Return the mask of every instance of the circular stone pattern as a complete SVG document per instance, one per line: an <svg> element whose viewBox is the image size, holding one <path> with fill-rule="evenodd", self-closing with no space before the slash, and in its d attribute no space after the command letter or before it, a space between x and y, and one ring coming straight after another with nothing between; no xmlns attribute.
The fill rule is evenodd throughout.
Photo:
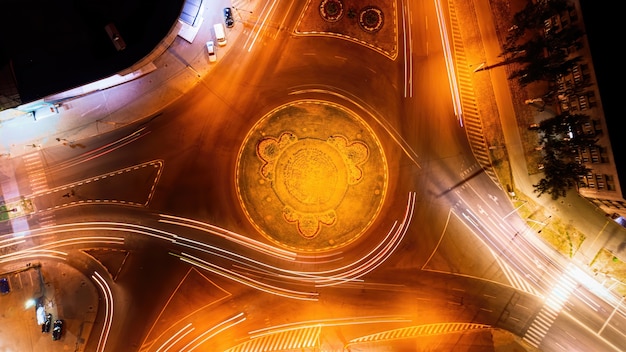
<svg viewBox="0 0 626 352"><path fill-rule="evenodd" d="M305 212L327 211L333 209L339 204L347 189L346 168L343 161L343 156L330 144L324 141L315 139L303 139L291 145L283 151L274 168L275 172L274 183L276 194L280 197L282 202Z"/></svg>
<svg viewBox="0 0 626 352"><path fill-rule="evenodd" d="M321 17L325 20L329 22L335 22L339 20L343 15L343 4L342 0L322 0L319 9Z"/></svg>
<svg viewBox="0 0 626 352"><path fill-rule="evenodd" d="M247 136L241 148L237 162L237 194L248 219L268 239L287 248L304 251L321 251L345 245L360 237L369 227L380 211L387 189L387 166L385 156L378 140L372 130L354 113L341 106L321 101L304 100L281 106L260 119Z"/></svg>
<svg viewBox="0 0 626 352"><path fill-rule="evenodd" d="M383 24L383 14L382 10L377 7L373 6L369 6L362 9L359 14L358 22L361 28L367 32L373 33L378 31L382 28Z"/></svg>

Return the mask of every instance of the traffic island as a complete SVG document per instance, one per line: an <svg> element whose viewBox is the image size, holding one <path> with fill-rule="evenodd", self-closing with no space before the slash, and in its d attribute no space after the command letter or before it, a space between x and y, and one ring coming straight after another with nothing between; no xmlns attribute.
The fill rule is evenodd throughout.
<svg viewBox="0 0 626 352"><path fill-rule="evenodd" d="M301 14L295 27L294 34L305 36L328 36L351 41L368 47L392 59L396 58L398 54L398 42L396 1L387 1L381 2L369 0L309 0Z"/></svg>
<svg viewBox="0 0 626 352"><path fill-rule="evenodd" d="M304 100L280 106L260 119L246 137L238 155L236 180L238 197L247 218L263 236L275 243L293 250L304 251L322 251L347 245L365 233L380 212L387 191L388 177L387 162L381 145L373 131L356 113L336 104L324 101Z"/></svg>
<svg viewBox="0 0 626 352"><path fill-rule="evenodd" d="M30 214L34 212L34 206L31 200L23 198L21 199L4 203L0 203L0 221L7 221L12 219L22 217Z"/></svg>

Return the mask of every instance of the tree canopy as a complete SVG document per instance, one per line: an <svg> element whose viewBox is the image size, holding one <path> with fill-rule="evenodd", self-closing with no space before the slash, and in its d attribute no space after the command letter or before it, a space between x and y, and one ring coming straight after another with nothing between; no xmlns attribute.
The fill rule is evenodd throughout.
<svg viewBox="0 0 626 352"><path fill-rule="evenodd" d="M550 194L554 200L566 195L567 191L577 186L579 177L587 174L591 171L578 160L579 149L597 147L597 137L584 132L583 127L591 118L585 114L571 114L566 112L542 121L536 129L540 135L540 141L543 153L544 177L534 186L534 192L540 196L545 193Z"/></svg>

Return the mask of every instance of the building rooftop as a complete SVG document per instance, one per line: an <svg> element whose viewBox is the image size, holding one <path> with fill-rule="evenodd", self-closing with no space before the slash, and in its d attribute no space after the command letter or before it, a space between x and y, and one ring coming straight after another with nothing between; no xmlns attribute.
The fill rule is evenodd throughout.
<svg viewBox="0 0 626 352"><path fill-rule="evenodd" d="M21 102L25 103L107 77L130 66L151 52L170 30L179 16L183 5L183 0L105 0L83 1L60 0L52 2L41 0L9 0L2 3L4 17L0 25L0 71L7 72L7 66L12 67ZM126 44L126 49L117 50L104 27L113 22ZM5 87L7 75L0 75Z"/></svg>

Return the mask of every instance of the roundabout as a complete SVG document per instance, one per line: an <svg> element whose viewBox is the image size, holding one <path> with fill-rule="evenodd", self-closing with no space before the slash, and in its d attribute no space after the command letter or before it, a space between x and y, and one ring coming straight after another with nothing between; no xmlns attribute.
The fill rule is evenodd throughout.
<svg viewBox="0 0 626 352"><path fill-rule="evenodd" d="M369 126L354 112L337 104L315 100L302 100L280 106L261 118L249 132L244 140L238 157L236 182L238 198L247 218L262 235L274 243L292 250L314 252L328 250L344 246L354 241L366 232L377 216L385 199L388 180L387 162L379 140Z"/></svg>

